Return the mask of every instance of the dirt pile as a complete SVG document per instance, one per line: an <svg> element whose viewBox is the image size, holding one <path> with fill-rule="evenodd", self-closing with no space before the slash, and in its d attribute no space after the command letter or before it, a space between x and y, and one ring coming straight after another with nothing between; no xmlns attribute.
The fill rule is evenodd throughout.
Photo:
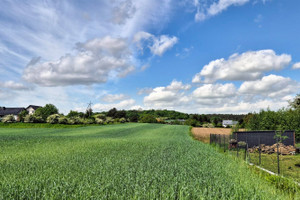
<svg viewBox="0 0 300 200"><path fill-rule="evenodd" d="M296 151L296 149L295 147L290 145L291 146L285 146L284 144L280 143L279 144L278 150L281 155L294 155ZM262 144L261 147L261 152L267 154L277 153L277 144L275 144L271 146L269 146ZM252 148L249 148L249 151L250 153L259 152L259 146L256 146Z"/></svg>

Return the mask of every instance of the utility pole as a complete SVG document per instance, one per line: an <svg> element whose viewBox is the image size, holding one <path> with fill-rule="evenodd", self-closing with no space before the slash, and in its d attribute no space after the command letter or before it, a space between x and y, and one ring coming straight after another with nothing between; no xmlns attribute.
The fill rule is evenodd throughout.
<svg viewBox="0 0 300 200"><path fill-rule="evenodd" d="M86 111L86 112L88 115L89 118L91 115L92 110L91 106L92 108L92 104L91 100L88 104Z"/></svg>

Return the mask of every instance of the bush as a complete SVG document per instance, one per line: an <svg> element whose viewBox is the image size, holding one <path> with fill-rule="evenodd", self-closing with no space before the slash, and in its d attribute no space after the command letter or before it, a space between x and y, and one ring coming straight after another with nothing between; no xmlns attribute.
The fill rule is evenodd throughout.
<svg viewBox="0 0 300 200"><path fill-rule="evenodd" d="M7 115L2 118L2 122L7 123L11 123L16 121L14 117L14 115Z"/></svg>
<svg viewBox="0 0 300 200"><path fill-rule="evenodd" d="M110 124L114 122L113 118L111 117L106 117L105 123Z"/></svg>
<svg viewBox="0 0 300 200"><path fill-rule="evenodd" d="M68 120L68 124L74 125L75 124L83 124L83 119L79 117L74 117Z"/></svg>
<svg viewBox="0 0 300 200"><path fill-rule="evenodd" d="M48 117L47 118L47 123L54 124L60 123L59 122L60 115L58 114L53 114Z"/></svg>
<svg viewBox="0 0 300 200"><path fill-rule="evenodd" d="M186 125L193 126L193 127L200 126L200 122L197 121L197 120L190 118L191 119L187 119L184 124Z"/></svg>
<svg viewBox="0 0 300 200"><path fill-rule="evenodd" d="M106 118L107 117L103 114L97 114L93 116L95 117L93 118L98 119L102 119L104 121Z"/></svg>
<svg viewBox="0 0 300 200"><path fill-rule="evenodd" d="M90 119L85 119L83 120L83 124L94 124L95 122L96 121L92 118L88 118Z"/></svg>
<svg viewBox="0 0 300 200"><path fill-rule="evenodd" d="M95 118L95 122L98 124L104 124L104 120L99 118Z"/></svg>
<svg viewBox="0 0 300 200"><path fill-rule="evenodd" d="M153 115L147 114L143 116L140 121L142 123L157 123L157 120L156 119Z"/></svg>
<svg viewBox="0 0 300 200"><path fill-rule="evenodd" d="M28 114L28 116L27 114L24 118L24 122L27 123L43 123L44 121L42 117Z"/></svg>
<svg viewBox="0 0 300 200"><path fill-rule="evenodd" d="M126 121L126 119L124 118L120 118L119 121L121 123L125 123Z"/></svg>
<svg viewBox="0 0 300 200"><path fill-rule="evenodd" d="M68 124L68 118L67 118L64 116L60 116L58 119L58 123L61 124Z"/></svg>

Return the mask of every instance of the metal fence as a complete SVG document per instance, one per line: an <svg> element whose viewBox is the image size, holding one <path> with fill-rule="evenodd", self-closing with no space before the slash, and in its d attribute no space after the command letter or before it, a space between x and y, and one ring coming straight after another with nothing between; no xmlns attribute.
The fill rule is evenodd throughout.
<svg viewBox="0 0 300 200"><path fill-rule="evenodd" d="M281 135L282 138L284 138L284 139L278 138L276 136L276 131L254 131L238 132L234 132L233 135L234 135L237 142L243 141L247 143L249 147L252 147L257 146L261 144L270 145L276 144L279 141L277 140L282 140L281 144L282 143L287 146L291 145L294 146L295 146L295 133L296 132L288 130L290 131L284 131Z"/></svg>
<svg viewBox="0 0 300 200"><path fill-rule="evenodd" d="M259 135L260 131L256 131L252 136L249 131L244 134L240 132L236 134L228 135L210 134L210 144L218 147L218 149L231 154L235 156L243 159L250 163L260 166L278 174L284 175L284 174L289 172L282 169L282 166L285 166L285 160L283 155L282 157L281 146L280 148L281 143L289 145L290 144L294 145L294 140L288 140L287 136L288 137L294 137L294 132L292 131L281 132L281 137L274 137L276 132L270 132ZM264 148L266 145L273 146L272 152L264 152ZM273 137L269 136L273 133ZM289 142L285 142L286 139Z"/></svg>

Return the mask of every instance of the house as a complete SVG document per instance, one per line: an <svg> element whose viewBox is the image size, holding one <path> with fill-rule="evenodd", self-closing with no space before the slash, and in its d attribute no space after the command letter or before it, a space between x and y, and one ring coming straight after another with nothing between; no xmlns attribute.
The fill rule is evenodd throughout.
<svg viewBox="0 0 300 200"><path fill-rule="evenodd" d="M17 119L18 121L18 115L24 110L26 109L22 107L10 108L4 107L0 107L0 118L1 118L7 115L13 115L16 121Z"/></svg>
<svg viewBox="0 0 300 200"><path fill-rule="evenodd" d="M223 120L222 123L223 128L224 127L231 126L238 124L238 121L228 120Z"/></svg>
<svg viewBox="0 0 300 200"><path fill-rule="evenodd" d="M41 108L41 106L30 105L25 109L29 112L27 113L31 115L34 114L35 111L39 108Z"/></svg>

